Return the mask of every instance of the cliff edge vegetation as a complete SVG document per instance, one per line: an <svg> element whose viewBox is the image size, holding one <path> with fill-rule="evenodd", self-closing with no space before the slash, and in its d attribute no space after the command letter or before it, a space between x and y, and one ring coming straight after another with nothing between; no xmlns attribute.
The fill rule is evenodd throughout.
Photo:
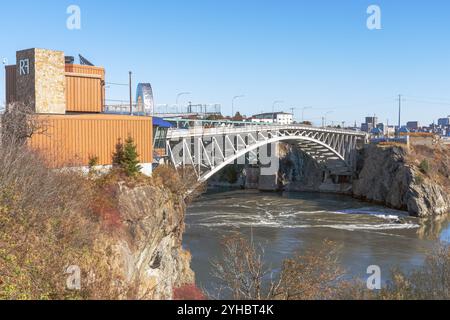
<svg viewBox="0 0 450 320"><path fill-rule="evenodd" d="M436 144L432 146L419 145L408 147L400 145L369 146L362 151L357 177L353 185L353 195L358 198L382 204L392 208L407 211L410 215L424 218L432 216L444 215L450 212L450 151L449 146Z"/></svg>

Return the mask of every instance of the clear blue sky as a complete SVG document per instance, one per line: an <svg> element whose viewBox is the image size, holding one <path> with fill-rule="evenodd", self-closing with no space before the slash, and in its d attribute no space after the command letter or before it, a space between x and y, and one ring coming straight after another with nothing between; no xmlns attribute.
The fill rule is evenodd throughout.
<svg viewBox="0 0 450 320"><path fill-rule="evenodd" d="M1 2L0 36L0 58L7 57L10 63L15 63L15 51L32 47L64 50L67 55L82 54L94 63L106 67L108 82L127 82L128 71L133 70L135 81L152 83L157 104L175 104L177 92L192 91L192 96L184 98L196 103L221 103L225 114L231 113L231 98L236 95L245 94L246 98L239 100L236 109L248 115L262 111L271 111L274 99L286 102L276 109L310 106L316 108L306 111L306 118L319 122L325 112L335 110L328 118L335 121L362 122L364 116L376 114L383 121L397 122L397 114L395 96L400 93L406 96L404 120L418 120L427 124L450 113L450 0L413 1L321 0L202 0L116 1L10 0ZM366 26L367 6L378 3L382 11L382 30L369 31ZM66 28L66 9L71 3L81 7L82 30L71 31ZM127 88L109 88L109 99L127 99ZM2 69L0 96L4 99L4 74ZM301 112L297 111L296 117L301 118Z"/></svg>

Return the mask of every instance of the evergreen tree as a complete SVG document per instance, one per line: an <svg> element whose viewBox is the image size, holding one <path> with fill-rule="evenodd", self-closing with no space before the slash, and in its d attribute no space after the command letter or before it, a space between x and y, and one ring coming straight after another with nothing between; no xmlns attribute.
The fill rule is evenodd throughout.
<svg viewBox="0 0 450 320"><path fill-rule="evenodd" d="M141 170L142 168L139 164L139 155L137 151L137 148L132 137L128 137L125 143L123 150L123 156L122 167L125 171L128 176L134 176L138 174Z"/></svg>
<svg viewBox="0 0 450 320"><path fill-rule="evenodd" d="M124 157L124 146L120 139L119 139L117 144L116 145L116 149L114 153L113 154L112 159L113 167L116 168L121 168L123 167Z"/></svg>

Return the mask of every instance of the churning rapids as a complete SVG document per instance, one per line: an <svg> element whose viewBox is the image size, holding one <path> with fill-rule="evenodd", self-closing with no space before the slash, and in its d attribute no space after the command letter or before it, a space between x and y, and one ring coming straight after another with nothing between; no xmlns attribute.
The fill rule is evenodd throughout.
<svg viewBox="0 0 450 320"><path fill-rule="evenodd" d="M409 217L405 213L366 203L345 196L310 193L262 193L255 191L235 191L210 191L188 208L186 219L187 228L184 237L184 246L193 254L192 267L196 274L197 283L200 287L213 291L217 284L211 274L211 261L220 255L220 241L226 234L235 231L241 232L248 238L253 237L255 243L264 247L266 266L276 270L281 266L282 261L300 250L307 248L318 248L326 238L342 245L341 263L350 276L365 278L368 266L377 265L381 267L384 281L388 280L390 271L394 267L399 267L406 271L419 266L423 263L425 255L438 241L448 241L450 237L450 219L428 222Z"/></svg>

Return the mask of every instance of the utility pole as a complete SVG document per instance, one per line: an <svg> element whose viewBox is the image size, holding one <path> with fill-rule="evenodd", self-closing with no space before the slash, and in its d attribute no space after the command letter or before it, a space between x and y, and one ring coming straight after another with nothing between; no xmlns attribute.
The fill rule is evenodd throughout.
<svg viewBox="0 0 450 320"><path fill-rule="evenodd" d="M291 112L293 121L295 121L295 112L296 108L292 107L290 108Z"/></svg>
<svg viewBox="0 0 450 320"><path fill-rule="evenodd" d="M134 114L133 113L132 98L132 73L133 72L129 71L129 92L130 104L129 108L130 106L130 115Z"/></svg>
<svg viewBox="0 0 450 320"><path fill-rule="evenodd" d="M3 68L5 71L5 75L4 79L6 80L6 67L8 63L8 59L7 58L3 58L2 61ZM6 92L6 82L4 87L5 89L5 94L6 100L8 100L8 96L7 98L8 92ZM6 110L8 106L7 107L6 102L5 100L5 107L4 105L5 112ZM1 96L0 99L2 99Z"/></svg>
<svg viewBox="0 0 450 320"><path fill-rule="evenodd" d="M401 123L401 119L402 105L402 95L398 95L399 110L398 125L398 130L400 134Z"/></svg>

